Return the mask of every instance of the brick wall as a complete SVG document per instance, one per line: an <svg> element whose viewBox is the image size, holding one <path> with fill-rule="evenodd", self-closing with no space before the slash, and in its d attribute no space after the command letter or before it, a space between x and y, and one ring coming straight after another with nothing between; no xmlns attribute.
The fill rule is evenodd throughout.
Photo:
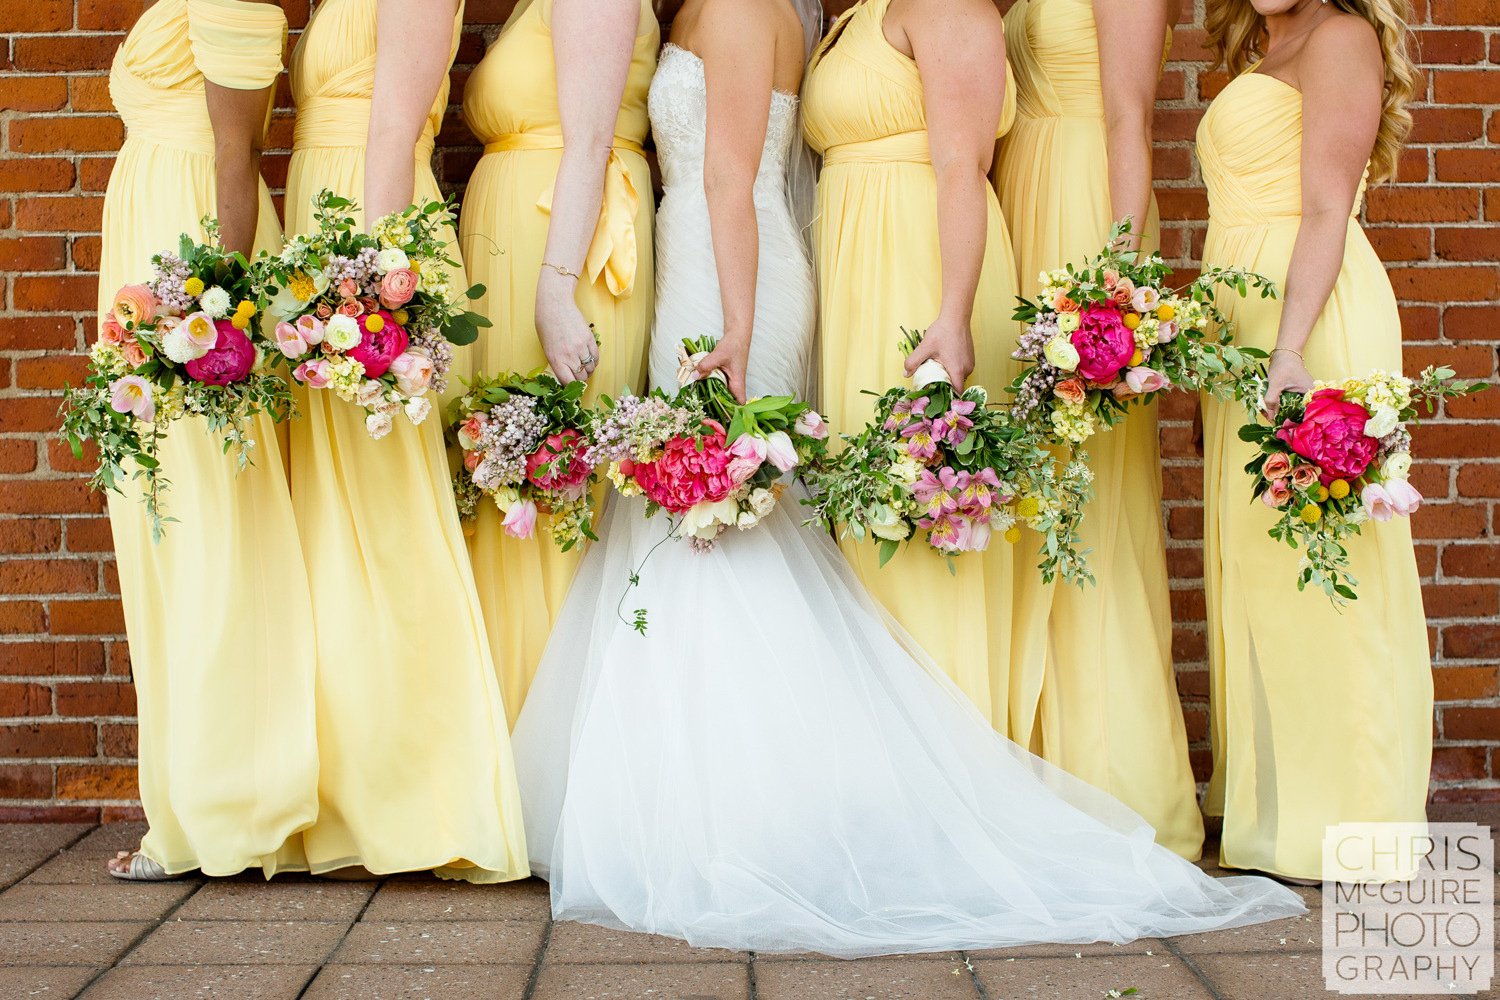
<svg viewBox="0 0 1500 1000"><path fill-rule="evenodd" d="M134 0L0 0L0 526L0 818L115 818L134 814L133 701L107 523L70 457L52 440L58 387L82 374L79 353L92 334L101 196L123 131L107 99L106 67L120 39L144 4ZM1500 312L1500 43L1500 0L1419 0L1417 24L1427 87L1398 183L1371 193L1366 222L1402 300L1410 370L1440 360L1473 377L1495 374ZM1500 557L1495 508L1500 492L1500 396L1498 392L1455 406L1419 433L1419 488L1433 500L1414 520L1428 609L1438 698L1433 796L1444 801L1500 801L1500 696ZM1178 398L1165 405L1163 432L1179 678L1200 773L1207 762L1199 467L1191 441L1191 401ZM1225 81L1204 67L1200 29L1180 29L1160 93L1157 167L1168 257L1190 269L1202 244L1206 203L1190 144L1205 103ZM510 8L510 0L470 0L453 94ZM439 166L444 181L459 190L479 153L454 107L440 143ZM274 187L282 184L293 119L284 111L277 116L266 174ZM293 25L305 23L308 0L288 0Z"/></svg>

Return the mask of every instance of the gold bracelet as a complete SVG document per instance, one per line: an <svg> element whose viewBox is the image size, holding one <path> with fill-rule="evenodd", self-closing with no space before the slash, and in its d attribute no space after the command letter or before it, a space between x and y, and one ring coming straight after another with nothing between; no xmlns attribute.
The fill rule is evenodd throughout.
<svg viewBox="0 0 1500 1000"><path fill-rule="evenodd" d="M1294 350L1283 348L1274 348L1270 353L1273 355L1277 353L1290 353L1300 361L1305 361L1302 354Z"/></svg>
<svg viewBox="0 0 1500 1000"><path fill-rule="evenodd" d="M552 270L562 276L572 278L576 280L581 280L581 275L569 270L562 266L547 261L543 261L541 266Z"/></svg>

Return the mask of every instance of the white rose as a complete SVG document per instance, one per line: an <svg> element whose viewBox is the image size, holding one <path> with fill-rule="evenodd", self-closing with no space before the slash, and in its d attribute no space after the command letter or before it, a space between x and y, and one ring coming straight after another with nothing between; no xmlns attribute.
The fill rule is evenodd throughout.
<svg viewBox="0 0 1500 1000"><path fill-rule="evenodd" d="M1364 434L1369 437L1381 439L1393 432L1400 423L1399 414L1394 408L1387 406L1377 406L1374 413L1364 426Z"/></svg>
<svg viewBox="0 0 1500 1000"><path fill-rule="evenodd" d="M376 268L382 275L392 270L408 268L410 263L407 254L401 249L397 247L389 247L378 252L376 256Z"/></svg>
<svg viewBox="0 0 1500 1000"><path fill-rule="evenodd" d="M185 324L180 324L166 333L161 342L163 353L175 363L182 364L202 357L208 353L208 348L203 347L193 340Z"/></svg>
<svg viewBox="0 0 1500 1000"><path fill-rule="evenodd" d="M200 309L214 319L224 318L228 314L231 304L230 294L220 286L212 286L204 291L199 299Z"/></svg>
<svg viewBox="0 0 1500 1000"><path fill-rule="evenodd" d="M1059 370L1070 372L1075 370L1079 364L1080 358L1078 351L1067 337L1057 335L1047 342L1044 348L1044 355L1047 361Z"/></svg>
<svg viewBox="0 0 1500 1000"><path fill-rule="evenodd" d="M760 488L753 491L748 498L748 502L754 513L760 517L767 516L776 505L775 495L768 490Z"/></svg>
<svg viewBox="0 0 1500 1000"><path fill-rule="evenodd" d="M362 336L358 323L354 318L342 315L335 315L326 322L324 332L324 342L334 350L342 352L353 349L361 342Z"/></svg>
<svg viewBox="0 0 1500 1000"><path fill-rule="evenodd" d="M1381 479L1386 480L1404 480L1408 477L1412 463L1412 458L1409 452L1394 452L1385 459L1381 469Z"/></svg>
<svg viewBox="0 0 1500 1000"><path fill-rule="evenodd" d="M426 397L418 397L407 400L405 404L405 413L412 424L421 424L431 412L431 402Z"/></svg>
<svg viewBox="0 0 1500 1000"><path fill-rule="evenodd" d="M880 504L871 510L868 519L870 531L879 538L896 541L903 541L909 537L910 531L909 527L900 517L894 508L885 504Z"/></svg>
<svg viewBox="0 0 1500 1000"><path fill-rule="evenodd" d="M750 510L740 511L736 521L736 527L742 530L753 527L760 522L760 516Z"/></svg>
<svg viewBox="0 0 1500 1000"><path fill-rule="evenodd" d="M380 413L366 415L366 429L372 438L378 440L389 434L393 426L391 415Z"/></svg>
<svg viewBox="0 0 1500 1000"><path fill-rule="evenodd" d="M385 386L377 380L365 380L359 387L355 397L355 402L364 407L374 407L381 402Z"/></svg>

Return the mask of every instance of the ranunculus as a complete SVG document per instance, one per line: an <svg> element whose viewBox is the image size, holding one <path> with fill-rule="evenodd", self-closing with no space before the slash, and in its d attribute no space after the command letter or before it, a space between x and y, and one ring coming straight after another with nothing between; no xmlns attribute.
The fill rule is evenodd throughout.
<svg viewBox="0 0 1500 1000"><path fill-rule="evenodd" d="M1292 466L1291 460L1287 454L1280 452L1269 454L1262 467L1262 476L1269 481L1274 481L1286 478L1290 473Z"/></svg>
<svg viewBox="0 0 1500 1000"><path fill-rule="evenodd" d="M816 440L822 440L827 438L829 434L829 429L823 417L816 411L809 409L799 416L794 423L794 429L797 433Z"/></svg>
<svg viewBox="0 0 1500 1000"><path fill-rule="evenodd" d="M383 274L399 269L409 268L410 264L408 256L405 251L397 247L388 247L378 252L376 256L376 269Z"/></svg>
<svg viewBox="0 0 1500 1000"><path fill-rule="evenodd" d="M528 539L533 535L538 517L538 508L532 500L523 500L512 504L503 519L502 524L506 533L513 538Z"/></svg>
<svg viewBox="0 0 1500 1000"><path fill-rule="evenodd" d="M234 327L230 320L215 321L218 337L214 348L202 356L186 363L185 370L188 376L202 383L222 386L243 381L250 373L255 361L255 348L245 332Z"/></svg>
<svg viewBox="0 0 1500 1000"><path fill-rule="evenodd" d="M1291 498L1291 489L1285 479L1279 479L1271 483L1261 496L1262 501L1266 506L1276 509L1284 508Z"/></svg>
<svg viewBox="0 0 1500 1000"><path fill-rule="evenodd" d="M1277 433L1277 437L1291 447L1292 451L1318 466L1321 472L1320 479L1325 486L1337 479L1355 480L1365 472L1378 450L1378 441L1363 432L1370 415L1363 407L1344 399L1342 390L1329 388L1314 392L1307 403L1300 423L1287 422Z"/></svg>
<svg viewBox="0 0 1500 1000"><path fill-rule="evenodd" d="M140 326L151 321L156 317L158 306L156 298L148 286L141 284L133 284L122 287L115 295L111 313L114 319L122 326Z"/></svg>
<svg viewBox="0 0 1500 1000"><path fill-rule="evenodd" d="M1087 388L1082 379L1076 377L1059 381L1054 387L1054 394L1065 403L1076 405L1082 404L1085 400L1087 395Z"/></svg>
<svg viewBox="0 0 1500 1000"><path fill-rule="evenodd" d="M1136 349L1132 333L1125 325L1117 309L1094 305L1082 310L1080 327L1070 338L1079 355L1078 373L1091 381L1104 382L1117 375L1130 361Z"/></svg>
<svg viewBox="0 0 1500 1000"><path fill-rule="evenodd" d="M728 468L728 473L737 484L749 480L767 459L767 445L765 439L757 435L743 434L729 446L728 450L732 458Z"/></svg>
<svg viewBox="0 0 1500 1000"><path fill-rule="evenodd" d="M1078 366L1080 358L1079 352L1066 336L1055 336L1044 345L1044 357L1052 365L1062 371L1069 372L1074 371Z"/></svg>
<svg viewBox="0 0 1500 1000"><path fill-rule="evenodd" d="M326 347L339 352L347 352L361 343L362 333L360 326L353 318L341 315L335 315L326 319L324 343Z"/></svg>
<svg viewBox="0 0 1500 1000"><path fill-rule="evenodd" d="M575 429L568 428L558 433L550 434L526 460L526 474L528 481L545 490L565 491L582 484L588 479L590 468L583 456L582 437Z"/></svg>
<svg viewBox="0 0 1500 1000"><path fill-rule="evenodd" d="M154 404L151 385L146 379L136 375L126 375L111 384L110 406L115 412L132 415L138 419L149 422L154 419Z"/></svg>
<svg viewBox="0 0 1500 1000"><path fill-rule="evenodd" d="M1382 465L1381 472L1382 478L1386 480L1406 479L1409 474L1412 463L1412 458L1409 452L1394 452L1387 457Z"/></svg>
<svg viewBox="0 0 1500 1000"><path fill-rule="evenodd" d="M1306 490L1319 480L1317 467L1307 464L1298 464L1292 469L1290 478L1293 486L1301 490Z"/></svg>
<svg viewBox="0 0 1500 1000"><path fill-rule="evenodd" d="M320 358L307 361L297 367L293 373L294 378L298 381L312 389L325 389L329 383L329 370L330 364L327 359Z"/></svg>
<svg viewBox="0 0 1500 1000"><path fill-rule="evenodd" d="M432 409L431 401L427 398L419 396L407 400L402 406L409 421L415 425L421 424L429 415Z"/></svg>
<svg viewBox="0 0 1500 1000"><path fill-rule="evenodd" d="M751 509L757 516L762 518L768 515L775 507L777 500L776 495L769 489L759 488L752 491L747 501Z"/></svg>
<svg viewBox="0 0 1500 1000"><path fill-rule="evenodd" d="M134 337L130 336L120 344L119 349L127 365L133 369L145 364L148 359L144 350Z"/></svg>
<svg viewBox="0 0 1500 1000"><path fill-rule="evenodd" d="M713 431L700 437L680 436L667 441L657 461L634 464L634 478L647 498L672 513L683 513L700 502L718 503L737 487L727 471L731 458L727 449L722 426L711 420L705 422Z"/></svg>
<svg viewBox="0 0 1500 1000"><path fill-rule="evenodd" d="M1390 500L1391 505L1395 513L1400 516L1409 516L1419 509L1423 501L1422 495L1406 479L1396 479L1383 484Z"/></svg>
<svg viewBox="0 0 1500 1000"><path fill-rule="evenodd" d="M1126 370L1124 374L1124 380L1132 392L1138 394L1144 394L1158 391L1168 386L1168 379L1161 373L1148 367L1133 367Z"/></svg>
<svg viewBox="0 0 1500 1000"><path fill-rule="evenodd" d="M1396 429L1400 422L1399 412L1392 407L1386 406L1378 406L1365 424L1363 431L1365 435L1377 439L1383 438Z"/></svg>
<svg viewBox="0 0 1500 1000"><path fill-rule="evenodd" d="M366 418L366 430L372 439L378 440L390 433L393 427L393 419L388 413L369 413Z"/></svg>
<svg viewBox="0 0 1500 1000"><path fill-rule="evenodd" d="M386 311L365 316L361 323L362 335L360 342L354 347L346 351L347 355L363 364L367 377L378 378L387 372L396 358L406 351L410 341L405 331Z"/></svg>
<svg viewBox="0 0 1500 1000"><path fill-rule="evenodd" d="M109 345L120 345L126 337L126 332L112 314L108 314L100 320L98 336L98 342Z"/></svg>
<svg viewBox="0 0 1500 1000"><path fill-rule="evenodd" d="M303 336L301 330L298 326L285 322L278 322L274 329L274 337L277 347L284 356L290 359L296 359L302 357L310 350L311 346Z"/></svg>
<svg viewBox="0 0 1500 1000"><path fill-rule="evenodd" d="M398 389L406 396L420 396L429 389L435 370L433 359L423 350L406 350L391 362L389 372L396 380Z"/></svg>
<svg viewBox="0 0 1500 1000"><path fill-rule="evenodd" d="M398 267L387 272L381 280L379 294L380 302L388 309L397 309L407 304L412 298L417 290L419 283L419 276L408 267Z"/></svg>
<svg viewBox="0 0 1500 1000"><path fill-rule="evenodd" d="M1363 507L1368 516L1373 520L1382 522L1390 520L1396 513L1395 507L1392 496L1384 486L1378 483L1368 483L1360 494Z"/></svg>
<svg viewBox="0 0 1500 1000"><path fill-rule="evenodd" d="M767 438L767 458L780 472L787 473L798 466L798 458L796 448L790 437L786 432L777 430L771 433Z"/></svg>
<svg viewBox="0 0 1500 1000"><path fill-rule="evenodd" d="M1078 330L1081 324L1081 316L1079 312L1075 310L1070 312L1060 313L1057 318L1057 327L1059 332L1066 335L1069 335Z"/></svg>

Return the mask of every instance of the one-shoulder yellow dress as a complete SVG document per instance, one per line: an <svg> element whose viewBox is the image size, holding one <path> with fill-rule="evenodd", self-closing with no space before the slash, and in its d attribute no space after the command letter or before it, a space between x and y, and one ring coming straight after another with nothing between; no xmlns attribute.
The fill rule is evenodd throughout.
<svg viewBox="0 0 1500 1000"><path fill-rule="evenodd" d="M874 393L906 382L899 342L901 328L919 328L935 319L942 301L936 179L930 158L922 82L915 62L892 46L884 35L883 20L891 0L862 0L838 19L813 57L802 90L806 141L825 158L819 183L815 242L820 291L820 402L834 427L851 433L872 419ZM922 540L911 541L882 569L875 545L847 540L843 549L867 588L1002 733L1007 729L1013 562L1030 557L997 539L987 552L953 559L954 570ZM1017 368L1010 358L1019 331L1012 319L1017 282L1009 234L997 199L987 190L988 229L984 261L972 316L977 364L969 383L987 387L997 401ZM1013 88L1008 85L1002 135L1014 115Z"/></svg>
<svg viewBox="0 0 1500 1000"><path fill-rule="evenodd" d="M1049 584L1019 560L1015 587L1016 627L1012 673L1012 736L1050 761L1118 797L1154 826L1161 844L1192 860L1200 855L1204 834L1172 663L1170 606L1162 521L1162 490L1156 406L1134 408L1125 423L1087 442L1095 491L1081 533L1097 585ZM1013 232L1022 294L1035 296L1041 273L1102 251L1113 223L1098 43L1092 0L1020 0L1006 15L1007 48L1016 74L1018 111L1015 125L1003 141L992 178ZM1148 251L1159 246L1159 217L1153 196L1148 217L1137 225ZM1035 548L1036 536L1027 530L1021 546Z"/></svg>
<svg viewBox="0 0 1500 1000"><path fill-rule="evenodd" d="M360 408L321 391L304 396L305 416L294 424L291 444L293 494L307 559L319 629L318 721L322 811L317 824L304 835L308 866L316 872L358 864L378 873L435 868L440 876L497 882L527 875L527 855L505 715L455 507L440 420L434 415L416 427L401 419L387 438L371 440ZM363 194L366 157L382 153L365 149L375 65L377 0L326 0L318 6L293 55L292 87L299 113L287 185L288 231L311 229L313 200L324 187L358 200ZM429 161L448 90L441 87L417 152L416 197L440 197ZM455 48L462 7L454 23Z"/></svg>
<svg viewBox="0 0 1500 1000"><path fill-rule="evenodd" d="M206 427L189 417L174 425L160 452L171 487L167 512L178 519L155 545L134 483L108 499L139 714L139 788L149 827L140 849L170 874L199 869L210 875L227 875L255 866L273 875L281 847L318 815L313 708L315 645L308 584L276 429L266 417L254 421L255 463L241 472ZM175 250L181 233L203 238L200 219L216 214L215 144L205 99L205 78L228 89L260 90L280 75L287 23L278 7L230 0L160 0L140 18L117 53L110 75L110 94L128 129L109 181L103 214L99 296L100 315L108 310L120 285L148 281L154 253ZM280 229L268 191L261 185L256 247L278 249Z"/></svg>
<svg viewBox="0 0 1500 1000"><path fill-rule="evenodd" d="M464 118L486 149L466 188L460 229L463 255L471 279L487 288L473 307L493 320L476 346L475 367L482 374L531 371L547 364L534 325L535 292L549 228L551 195L563 148L550 23L551 0L524 0L467 81L464 94ZM598 366L590 382L588 399L643 389L646 351L653 315L654 281L652 242L654 203L650 170L641 148L648 132L647 96L660 48L660 29L650 0L641 0L640 26L605 178L600 217L575 301L599 338ZM510 721L514 724L579 561L581 551L560 552L542 530L526 541L506 536L496 507L482 504L470 541L474 574Z"/></svg>
<svg viewBox="0 0 1500 1000"><path fill-rule="evenodd" d="M1341 822L1423 822L1431 755L1433 694L1424 610L1408 520L1370 524L1348 544L1351 572L1358 581L1358 599L1340 611L1319 591L1296 591L1299 553L1265 535L1275 515L1251 499L1245 466L1253 449L1236 435L1245 418L1242 408L1205 399L1205 554L1214 764L1206 808L1223 816L1221 864L1302 878L1321 879L1324 827ZM1301 95L1280 79L1251 71L1236 77L1214 101L1199 128L1197 148L1210 200L1210 222L1204 254L1205 266L1245 266L1284 286L1301 216ZM1334 379L1402 368L1402 336L1395 297L1383 266L1354 217L1350 217L1340 275L1302 353L1313 378ZM1277 339L1282 301L1224 297L1242 343L1269 350ZM1388 877L1410 877L1393 867Z"/></svg>

